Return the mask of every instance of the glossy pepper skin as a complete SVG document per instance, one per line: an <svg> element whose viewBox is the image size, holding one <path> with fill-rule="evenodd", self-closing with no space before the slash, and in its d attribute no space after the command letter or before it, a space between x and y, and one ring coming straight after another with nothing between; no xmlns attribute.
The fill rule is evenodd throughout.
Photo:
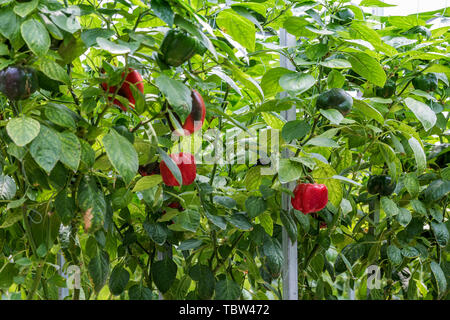
<svg viewBox="0 0 450 320"><path fill-rule="evenodd" d="M191 112L186 119L182 127L188 135L192 133L201 129L205 118L206 112L205 104L203 99L201 95L195 89L191 91L192 103L192 108Z"/></svg>
<svg viewBox="0 0 450 320"><path fill-rule="evenodd" d="M29 67L15 66L10 66L0 71L0 91L10 100L14 101L26 99L30 97L32 93L39 89L39 82L38 78L37 73L34 69Z"/></svg>
<svg viewBox="0 0 450 320"><path fill-rule="evenodd" d="M376 87L375 90L375 94L379 97L386 98L390 98L394 93L395 95L396 87L396 83L394 80L390 79L388 79L385 84L384 87Z"/></svg>
<svg viewBox="0 0 450 320"><path fill-rule="evenodd" d="M206 109L204 101L200 94L195 89L191 91L192 104L192 108L191 112L188 116L184 122L182 126L183 130L183 134L178 131L174 131L174 129L169 119L169 124L174 134L187 136L191 134L196 131L200 130L202 128L206 114ZM180 121L179 117L175 114L178 121Z"/></svg>
<svg viewBox="0 0 450 320"><path fill-rule="evenodd" d="M435 74L433 73L426 73L428 74L424 74L417 77L412 80L412 83L415 89L418 89L426 92L430 92L436 90L438 86L438 80Z"/></svg>
<svg viewBox="0 0 450 320"><path fill-rule="evenodd" d="M135 101L130 84L135 85L138 90L142 93L144 93L144 88L143 79L139 72L129 67L129 72L117 94L128 99L130 103L129 107L134 108ZM114 104L119 106L124 112L128 109L118 100L114 98ZM109 93L115 93L117 89L116 85L109 87ZM102 83L101 85L105 92L108 88L107 83ZM111 101L111 96L107 98ZM122 73L122 77L125 75Z"/></svg>
<svg viewBox="0 0 450 320"><path fill-rule="evenodd" d="M372 175L369 179L367 185L368 192L371 194L378 194L382 196L387 196L391 195L394 190L396 186L396 185L389 176L385 175Z"/></svg>
<svg viewBox="0 0 450 320"><path fill-rule="evenodd" d="M160 54L158 54L158 59L162 62L168 66L178 67L179 66L191 58L200 50L201 46L198 40L192 37L186 32L180 30L170 29L165 35L160 47Z"/></svg>
<svg viewBox="0 0 450 320"><path fill-rule="evenodd" d="M293 192L295 197L291 197L291 203L294 209L298 210L305 214L319 211L323 209L326 205L328 201L328 191L326 185L320 184L303 183L297 185Z"/></svg>
<svg viewBox="0 0 450 320"><path fill-rule="evenodd" d="M181 173L182 177L182 185L189 185L193 183L196 177L196 166L195 159L193 155L189 153L184 153L182 152L177 154L171 154L170 156L175 163L178 167ZM180 186L179 182L177 181L168 167L164 161L160 161L160 173L162 177L164 183L168 186Z"/></svg>
<svg viewBox="0 0 450 320"><path fill-rule="evenodd" d="M337 109L341 114L345 116L351 111L353 104L353 98L341 88L333 88L320 94L317 99L316 106L319 109L331 109L329 108Z"/></svg>

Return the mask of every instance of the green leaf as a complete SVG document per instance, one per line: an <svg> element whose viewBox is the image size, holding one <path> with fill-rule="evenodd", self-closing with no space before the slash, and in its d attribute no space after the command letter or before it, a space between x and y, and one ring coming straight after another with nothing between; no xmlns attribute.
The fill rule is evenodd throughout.
<svg viewBox="0 0 450 320"><path fill-rule="evenodd" d="M225 219L231 224L240 230L252 230L253 226L244 213L237 212L230 216L225 216Z"/></svg>
<svg viewBox="0 0 450 320"><path fill-rule="evenodd" d="M289 74L295 74L295 72L282 67L274 67L276 68L269 69L263 76L261 80L261 87L264 93L267 98L275 96L279 92L283 91L283 89L279 83L280 78L284 75Z"/></svg>
<svg viewBox="0 0 450 320"><path fill-rule="evenodd" d="M262 112L261 115L263 119L266 123L268 125L272 128L278 130L282 130L283 127L285 123L280 117L275 115L275 114L267 112Z"/></svg>
<svg viewBox="0 0 450 320"><path fill-rule="evenodd" d="M106 283L108 276L110 268L109 256L107 252L100 250L90 261L88 265L88 271L94 285L94 289L97 293L101 290Z"/></svg>
<svg viewBox="0 0 450 320"><path fill-rule="evenodd" d="M97 36L96 41L97 43L100 48L114 55L121 55L132 52L131 51L131 49L127 46L119 44L117 44L104 38L98 37Z"/></svg>
<svg viewBox="0 0 450 320"><path fill-rule="evenodd" d="M294 120L288 122L284 124L281 134L284 140L289 142L293 140L294 139L300 139L306 136L306 134L310 131L311 127L306 121L302 120Z"/></svg>
<svg viewBox="0 0 450 320"><path fill-rule="evenodd" d="M95 230L103 225L107 210L107 206L104 195L101 189L97 186L95 178L90 176L86 176L81 179L81 181L77 191L77 198L76 200L79 207L85 215L88 211L92 217L87 223L85 221L85 229L90 230Z"/></svg>
<svg viewBox="0 0 450 320"><path fill-rule="evenodd" d="M162 20L167 23L170 27L173 25L174 21L174 13L169 3L165 0L152 0L151 3L151 8L155 15Z"/></svg>
<svg viewBox="0 0 450 320"><path fill-rule="evenodd" d="M419 256L420 254L420 253L415 247L409 246L405 246L401 251L401 252L404 257L411 258L415 258Z"/></svg>
<svg viewBox="0 0 450 320"><path fill-rule="evenodd" d="M241 289L239 285L237 285L234 281L227 279L217 282L215 289L216 292L215 299L220 300L236 300L240 297L241 293Z"/></svg>
<svg viewBox="0 0 450 320"><path fill-rule="evenodd" d="M54 80L60 81L66 84L70 84L70 79L68 74L66 70L57 63L55 61L48 59L43 59L39 61L39 67L40 69L45 75Z"/></svg>
<svg viewBox="0 0 450 320"><path fill-rule="evenodd" d="M450 181L448 180L443 180L439 179L431 182L428 186L424 191L425 199L428 201L432 202L437 201L446 195L450 192Z"/></svg>
<svg viewBox="0 0 450 320"><path fill-rule="evenodd" d="M369 104L361 100L355 99L354 100L353 107L366 117L370 119L373 119L379 123L383 125L384 123L384 118L380 112Z"/></svg>
<svg viewBox="0 0 450 320"><path fill-rule="evenodd" d="M335 148L339 147L339 144L333 140L329 138L323 137L315 137L311 139L304 145L310 145L322 147L330 147Z"/></svg>
<svg viewBox="0 0 450 320"><path fill-rule="evenodd" d="M110 291L113 295L119 295L123 292L124 292L129 281L130 277L130 275L128 271L121 266L117 265L112 271L109 280L109 284L108 284Z"/></svg>
<svg viewBox="0 0 450 320"><path fill-rule="evenodd" d="M115 33L113 30L97 28L93 28L81 32L81 38L84 43L87 47L92 47L96 45L97 45L97 38L100 38L107 39L114 35Z"/></svg>
<svg viewBox="0 0 450 320"><path fill-rule="evenodd" d="M402 262L403 258L402 257L401 250L397 247L394 245L389 245L387 249L387 255L389 259L394 265L398 265Z"/></svg>
<svg viewBox="0 0 450 320"><path fill-rule="evenodd" d="M13 141L17 146L22 147L26 145L35 139L38 135L40 131L40 123L32 118L25 116L15 118L11 119L6 126L6 130L8 134Z"/></svg>
<svg viewBox="0 0 450 320"><path fill-rule="evenodd" d="M11 40L12 39L16 36L18 29L19 29L20 21L19 17L14 13L12 8L8 6L4 6L6 7L0 8L0 34L4 36L6 38Z"/></svg>
<svg viewBox="0 0 450 320"><path fill-rule="evenodd" d="M342 69L351 68L351 65L349 61L344 59L329 59L331 60L327 60L320 62L320 66L321 65L325 67L337 69Z"/></svg>
<svg viewBox="0 0 450 320"><path fill-rule="evenodd" d="M186 209L178 214L173 220L175 224L169 225L169 229L177 231L186 231L195 232L198 228L200 224L200 214L198 211L190 209Z"/></svg>
<svg viewBox="0 0 450 320"><path fill-rule="evenodd" d="M0 227L0 229L7 228L8 228L13 225L17 222L23 219L22 210L10 210L6 215L6 217Z"/></svg>
<svg viewBox="0 0 450 320"><path fill-rule="evenodd" d="M138 157L137 153L132 144L124 137L118 133L114 130L110 130L108 134L104 136L102 141L109 159L114 167L122 177L124 181L127 185L132 181L136 174L139 166Z"/></svg>
<svg viewBox="0 0 450 320"><path fill-rule="evenodd" d="M17 3L14 7L14 12L19 16L23 18L27 16L29 14L36 9L39 3L39 0L34 0L30 1L21 3Z"/></svg>
<svg viewBox="0 0 450 320"><path fill-rule="evenodd" d="M167 229L163 224L159 223L151 223L150 221L146 220L143 224L144 229L152 240L159 245L163 245L167 238Z"/></svg>
<svg viewBox="0 0 450 320"><path fill-rule="evenodd" d="M239 15L230 9L227 9L222 11L217 15L216 22L220 29L231 36L235 40L247 49L251 51L255 51L255 34L256 32L254 24L249 20Z"/></svg>
<svg viewBox="0 0 450 320"><path fill-rule="evenodd" d="M394 7L398 5L396 5L388 4L382 1L378 0L362 0L359 5L365 7Z"/></svg>
<svg viewBox="0 0 450 320"><path fill-rule="evenodd" d="M299 163L291 161L288 159L280 159L278 174L278 177L281 183L287 183L299 179L301 175L302 177L303 171L301 166Z"/></svg>
<svg viewBox="0 0 450 320"><path fill-rule="evenodd" d="M74 113L70 109L63 105L53 103L49 103L45 108L45 116L52 122L62 127L76 130L76 124L74 118Z"/></svg>
<svg viewBox="0 0 450 320"><path fill-rule="evenodd" d="M81 29L80 23L77 19L76 15L71 15L67 16L63 13L59 11L53 11L49 16L49 17L53 23L61 29L67 32L72 34L76 32Z"/></svg>
<svg viewBox="0 0 450 320"><path fill-rule="evenodd" d="M232 198L225 196L214 196L213 199L214 202L219 204L227 208L232 209L236 207L236 200L235 200Z"/></svg>
<svg viewBox="0 0 450 320"><path fill-rule="evenodd" d="M180 244L177 249L180 250L188 250L195 249L199 247L203 244L203 241L199 239L189 239L180 243Z"/></svg>
<svg viewBox="0 0 450 320"><path fill-rule="evenodd" d="M398 213L398 214L396 217L396 219L399 223L401 225L404 227L405 227L409 224L412 219L412 216L409 210L405 208L399 208Z"/></svg>
<svg viewBox="0 0 450 320"><path fill-rule="evenodd" d="M180 81L173 79L164 74L163 74L155 79L155 85L159 88L166 98L170 106L173 108L180 118L183 123L187 117L190 113L192 109L192 105L191 90L184 84Z"/></svg>
<svg viewBox="0 0 450 320"><path fill-rule="evenodd" d="M279 84L283 89L287 91L291 91L296 94L301 94L309 89L314 85L316 81L314 77L309 74L302 73L296 72L298 73L290 73L282 75L279 79Z"/></svg>
<svg viewBox="0 0 450 320"><path fill-rule="evenodd" d="M271 272L273 276L279 275L284 260L282 251L281 246L277 239L266 237L263 243L262 247L262 251L263 255L267 258L267 265Z"/></svg>
<svg viewBox="0 0 450 320"><path fill-rule="evenodd" d="M67 190L61 190L55 198L54 203L54 207L56 212L60 218L62 223L65 225L68 225L74 217L75 215L76 208L75 203L73 198L68 196Z"/></svg>
<svg viewBox="0 0 450 320"><path fill-rule="evenodd" d="M447 287L447 283L446 276L441 267L437 262L433 261L431 261L430 266L437 284L438 290L439 295L441 295L446 291Z"/></svg>
<svg viewBox="0 0 450 320"><path fill-rule="evenodd" d="M349 57L348 59L352 65L352 69L361 76L367 79L367 80L380 87L383 87L386 81L386 74L379 62L370 56L364 53L353 52L349 53Z"/></svg>
<svg viewBox="0 0 450 320"><path fill-rule="evenodd" d="M441 247L445 247L447 244L449 240L449 232L445 223L439 223L432 221L431 223L431 227L435 236L437 242Z"/></svg>
<svg viewBox="0 0 450 320"><path fill-rule="evenodd" d="M415 173L409 173L405 176L404 183L405 187L409 194L413 197L414 197L419 194L420 188L419 182Z"/></svg>
<svg viewBox="0 0 450 320"><path fill-rule="evenodd" d="M411 147L413 151L417 166L417 173L419 174L423 172L425 170L426 166L426 156L424 151L420 143L413 137L411 137L408 141L408 142Z"/></svg>
<svg viewBox="0 0 450 320"><path fill-rule="evenodd" d="M0 175L0 200L10 200L14 198L17 189L15 181L10 176L6 175Z"/></svg>
<svg viewBox="0 0 450 320"><path fill-rule="evenodd" d="M332 123L332 124L339 125L344 118L344 117L338 110L334 109L328 109L326 110L320 109L320 113Z"/></svg>
<svg viewBox="0 0 450 320"><path fill-rule="evenodd" d="M138 180L132 191L137 192L145 190L153 187L161 183L162 179L161 175L159 175L153 174L155 175L145 176Z"/></svg>
<svg viewBox="0 0 450 320"><path fill-rule="evenodd" d="M412 111L417 118L422 124L425 130L426 131L430 130L436 123L437 117L436 119L436 115L432 109L427 105L421 102L409 97L407 97L404 101L406 106Z"/></svg>
<svg viewBox="0 0 450 320"><path fill-rule="evenodd" d="M341 182L338 180L331 177L337 175L333 167L320 161L315 158L316 164L316 168L312 172L312 176L316 183L323 184L327 185L329 200L337 209L340 205L341 201L343 197L343 188Z"/></svg>
<svg viewBox="0 0 450 320"><path fill-rule="evenodd" d="M66 131L59 133L59 137L61 142L61 148L60 161L71 169L75 172L77 172L81 157L81 145L78 138L75 134L71 132Z"/></svg>
<svg viewBox="0 0 450 320"><path fill-rule="evenodd" d="M8 264L2 266L0 270L0 288L6 290L8 290L11 285L13 284L14 278L19 272L14 263L6 263Z"/></svg>
<svg viewBox="0 0 450 320"><path fill-rule="evenodd" d="M386 215L391 217L397 215L399 210L395 202L387 197L383 196L380 201L381 207L386 214Z"/></svg>
<svg viewBox="0 0 450 320"><path fill-rule="evenodd" d="M138 284L129 288L128 292L130 300L152 300L153 296L152 291L148 288L141 285L143 284Z"/></svg>
<svg viewBox="0 0 450 320"><path fill-rule="evenodd" d="M265 200L263 198L255 196L249 196L245 202L245 207L248 214L250 218L253 218L260 215L261 214L267 209L267 205Z"/></svg>
<svg viewBox="0 0 450 320"><path fill-rule="evenodd" d="M281 210L280 213L280 218L283 225L285 227L291 241L294 242L297 240L297 226L295 221L290 213L285 211L286 210Z"/></svg>
<svg viewBox="0 0 450 320"><path fill-rule="evenodd" d="M45 126L41 125L39 135L35 138L31 144L30 149L30 153L36 163L48 173L52 170L60 158L61 154L61 142L57 133L53 130Z"/></svg>
<svg viewBox="0 0 450 320"><path fill-rule="evenodd" d="M48 51L50 47L51 42L49 34L47 30L43 24L37 20L33 19L29 19L22 23L21 27L21 31L22 37L32 52L36 55L43 58Z"/></svg>
<svg viewBox="0 0 450 320"><path fill-rule="evenodd" d="M151 270L152 278L157 288L163 293L168 291L172 285L176 277L177 271L177 264L169 258L167 257L164 259L153 263Z"/></svg>
<svg viewBox="0 0 450 320"><path fill-rule="evenodd" d="M346 81L346 79L340 72L336 70L333 70L328 74L327 83L329 89L334 88L342 88Z"/></svg>

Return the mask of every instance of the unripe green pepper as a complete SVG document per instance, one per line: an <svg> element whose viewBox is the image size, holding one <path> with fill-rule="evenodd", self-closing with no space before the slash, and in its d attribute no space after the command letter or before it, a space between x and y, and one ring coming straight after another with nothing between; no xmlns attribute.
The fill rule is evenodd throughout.
<svg viewBox="0 0 450 320"><path fill-rule="evenodd" d="M341 88L333 88L320 94L318 98L316 103L316 107L322 109L331 109L329 108L337 109L341 114L345 116L351 111L353 104L353 98Z"/></svg>
<svg viewBox="0 0 450 320"><path fill-rule="evenodd" d="M427 92L433 91L437 89L438 85L438 80L435 74L433 73L426 73L428 74L424 74L417 77L412 80L412 83L415 89L418 89Z"/></svg>
<svg viewBox="0 0 450 320"><path fill-rule="evenodd" d="M181 30L171 29L166 34L161 44L160 49L160 54L158 54L159 60L164 64L168 66L178 67L192 57L197 53L204 54L204 48L197 39L191 36L186 32Z"/></svg>
<svg viewBox="0 0 450 320"><path fill-rule="evenodd" d="M388 98L395 94L396 88L396 84L395 80L389 79L388 79L383 87L377 87L375 88L375 92L376 96L384 98Z"/></svg>

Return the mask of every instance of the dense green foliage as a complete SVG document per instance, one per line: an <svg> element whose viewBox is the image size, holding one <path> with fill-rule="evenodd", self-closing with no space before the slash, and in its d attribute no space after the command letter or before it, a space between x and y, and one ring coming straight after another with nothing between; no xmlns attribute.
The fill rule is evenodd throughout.
<svg viewBox="0 0 450 320"><path fill-rule="evenodd" d="M68 299L157 299L160 291L165 299L282 299L282 227L298 245L298 299L348 299L352 289L356 299L449 299L450 271L448 194L450 190L450 169L448 165L449 27L438 27L439 17L449 15L449 9L406 16L374 17L363 8L387 5L381 1L363 0L358 7L347 1L290 1L116 0L42 0L20 1L0 0L0 72L11 66L35 68L40 89L21 101L8 96L0 77L0 194L0 299L58 299L58 288L70 286ZM205 102L206 114L202 129L188 136L186 141L203 132L202 143L191 143L191 154L211 158L225 147L233 147L225 162L196 162L196 180L187 186L166 186L158 170L162 160L178 182L183 175L169 155L179 152L181 142L172 138L171 129L181 129L192 110L192 90L197 90ZM281 208L282 194L293 195L286 182L326 184L329 202L325 208L313 215ZM367 187L369 176L388 175L396 185L390 195L369 194ZM344 112L331 105L321 108L317 97L327 91L346 91ZM278 149L262 149L249 136L264 129L278 130L281 134L268 137ZM142 75L144 89L124 81L131 67ZM297 39L295 47L281 47L279 32L283 28ZM367 269L375 265L380 272L380 281L368 289ZM298 118L288 122L278 115L295 105ZM64 272L72 275L67 282L58 271L58 254L65 256ZM126 82L134 101L117 92ZM280 56L287 57L295 71L280 66ZM281 149L289 149L294 156L280 159ZM73 287L79 274L81 287ZM180 39L166 44L168 37ZM225 132L234 139L223 139Z"/></svg>

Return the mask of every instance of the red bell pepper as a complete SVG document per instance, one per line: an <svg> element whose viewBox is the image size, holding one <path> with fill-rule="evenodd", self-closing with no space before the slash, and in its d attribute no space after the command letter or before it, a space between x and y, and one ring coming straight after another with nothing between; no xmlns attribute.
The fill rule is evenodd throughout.
<svg viewBox="0 0 450 320"><path fill-rule="evenodd" d="M305 214L322 210L326 205L328 201L328 192L327 187L323 184L319 184L301 183L303 184L298 184L294 190L294 196L291 201L293 208Z"/></svg>

